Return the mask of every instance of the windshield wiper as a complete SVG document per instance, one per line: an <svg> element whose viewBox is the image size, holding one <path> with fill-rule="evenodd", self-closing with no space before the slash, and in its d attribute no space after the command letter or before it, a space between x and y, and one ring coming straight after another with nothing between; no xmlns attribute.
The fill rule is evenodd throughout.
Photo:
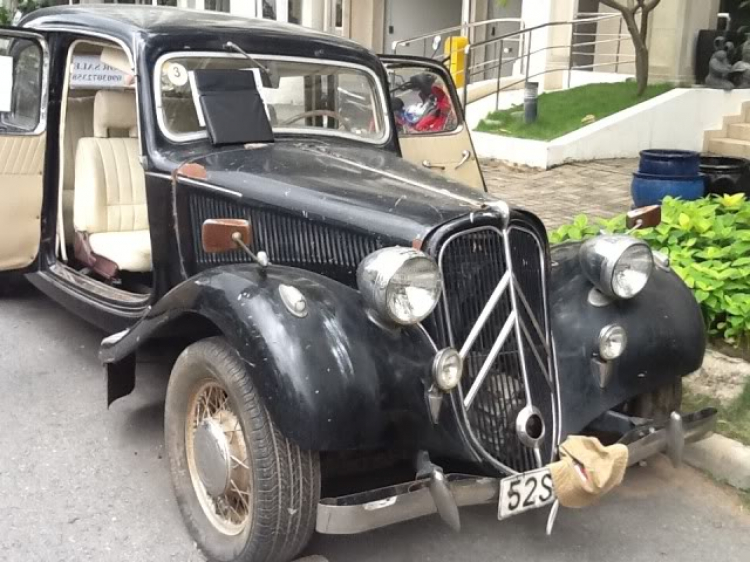
<svg viewBox="0 0 750 562"><path fill-rule="evenodd" d="M236 44L230 41L224 44L224 49L234 51L244 56L248 60L253 63L256 67L264 72L264 73L269 74L269 69L259 62L253 57Z"/></svg>

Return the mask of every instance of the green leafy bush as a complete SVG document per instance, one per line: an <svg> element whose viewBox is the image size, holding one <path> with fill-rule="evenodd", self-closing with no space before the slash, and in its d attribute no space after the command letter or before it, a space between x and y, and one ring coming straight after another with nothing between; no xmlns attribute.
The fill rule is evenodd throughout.
<svg viewBox="0 0 750 562"><path fill-rule="evenodd" d="M0 6L0 25L4 25L6 26L10 25L12 20L11 15L8 9L5 7Z"/></svg>
<svg viewBox="0 0 750 562"><path fill-rule="evenodd" d="M668 255L673 269L693 291L697 301L701 304L710 335L722 337L730 343L737 344L750 340L750 204L742 194L720 197L714 196L696 201L685 201L665 197L662 206L662 221L659 226L635 231L632 235L648 242L652 248ZM626 231L624 214L611 219L592 221L584 215L577 216L572 223L561 227L550 235L552 244L568 240L580 240L596 235L602 230L612 233L622 233Z"/></svg>

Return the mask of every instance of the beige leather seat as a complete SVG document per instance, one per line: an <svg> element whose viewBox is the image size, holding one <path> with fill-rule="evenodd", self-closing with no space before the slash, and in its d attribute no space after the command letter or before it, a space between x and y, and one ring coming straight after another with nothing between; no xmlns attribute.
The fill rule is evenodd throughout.
<svg viewBox="0 0 750 562"><path fill-rule="evenodd" d="M74 241L73 213L74 205L75 173L75 157L78 144L80 139L94 136L93 120L94 110L94 95L85 97L71 97L68 101L64 136L64 167L62 201L66 243L72 245Z"/></svg>
<svg viewBox="0 0 750 562"><path fill-rule="evenodd" d="M101 91L96 94L94 105L94 137L80 139L76 156L74 206L74 218L75 230L88 240L88 244L93 254L111 261L122 271L139 272L151 272L151 245L146 202L145 175L140 163L137 135L137 114L135 94L130 92ZM112 133L118 131L129 131L129 138L113 138Z"/></svg>

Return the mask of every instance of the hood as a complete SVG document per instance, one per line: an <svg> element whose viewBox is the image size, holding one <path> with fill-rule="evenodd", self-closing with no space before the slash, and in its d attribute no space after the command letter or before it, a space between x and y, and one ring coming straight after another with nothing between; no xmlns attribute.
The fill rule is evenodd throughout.
<svg viewBox="0 0 750 562"><path fill-rule="evenodd" d="M269 207L316 221L322 221L409 244L416 239L422 240L436 227L454 218L481 210L492 200L485 194L412 165L395 154L376 148L338 144L298 143L282 141L273 144L221 150L193 160L179 169L177 177L191 179L232 194L260 207Z"/></svg>

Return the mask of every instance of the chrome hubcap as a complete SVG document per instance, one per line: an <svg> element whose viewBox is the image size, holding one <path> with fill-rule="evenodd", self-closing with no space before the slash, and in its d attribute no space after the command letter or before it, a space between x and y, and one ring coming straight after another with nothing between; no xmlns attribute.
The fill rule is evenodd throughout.
<svg viewBox="0 0 750 562"><path fill-rule="evenodd" d="M195 451L197 472L206 490L214 499L226 493L229 486L231 475L231 454L228 441L221 426L213 418L201 422L195 432Z"/></svg>
<svg viewBox="0 0 750 562"><path fill-rule="evenodd" d="M209 521L224 534L237 535L250 526L252 512L251 469L243 431L239 419L233 411L226 391L214 381L205 383L198 388L189 403L186 421L186 451L189 470L195 493Z"/></svg>

